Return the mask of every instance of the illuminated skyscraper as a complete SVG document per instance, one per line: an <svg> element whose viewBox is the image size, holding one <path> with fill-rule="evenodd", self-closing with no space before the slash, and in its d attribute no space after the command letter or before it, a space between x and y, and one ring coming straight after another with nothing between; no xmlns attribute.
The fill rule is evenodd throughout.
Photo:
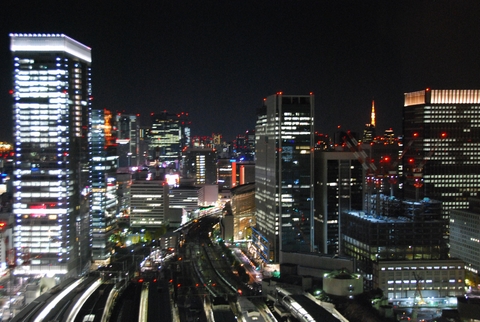
<svg viewBox="0 0 480 322"><path fill-rule="evenodd" d="M188 118L188 113L171 114L164 111L160 113L152 115L152 124L149 135L150 143L150 147L151 154L154 160L158 160L159 164L164 167L168 167L178 169L181 153L184 148L187 147L190 140L190 130Z"/></svg>
<svg viewBox="0 0 480 322"><path fill-rule="evenodd" d="M139 150L140 146L139 129L137 116L133 115L119 114L116 117L117 134L116 143L118 144L117 149L119 158L118 163L119 168L123 168L138 167L140 164L140 159Z"/></svg>
<svg viewBox="0 0 480 322"><path fill-rule="evenodd" d="M259 109L256 130L256 161L255 176L256 190L255 194L257 226L252 232L252 237L259 256L266 262L281 262L280 251L313 251L313 189L314 175L313 171L314 129L314 95L298 95L292 96L279 93L266 98L264 106Z"/></svg>
<svg viewBox="0 0 480 322"><path fill-rule="evenodd" d="M91 52L90 48L62 34L10 34L10 46L13 57L13 103L15 154L14 185L14 213L16 217L16 225L14 233L14 246L21 266L17 267L18 271L33 274L39 273L58 274L78 274L82 268L90 263L90 242L88 201L86 195L88 180L88 145L87 134L89 127L89 112L91 108Z"/></svg>
<svg viewBox="0 0 480 322"><path fill-rule="evenodd" d="M183 160L183 183L193 179L193 184L197 186L217 184L217 167L216 163L217 159L217 154L215 150L210 148L189 148L184 151L182 156Z"/></svg>
<svg viewBox="0 0 480 322"><path fill-rule="evenodd" d="M442 201L443 212L447 216L450 209L468 209L467 196L476 196L480 189L480 90L437 90L427 89L405 94L404 109L404 142L408 142L413 139L413 144L406 153L404 159L404 171L407 177L404 187L405 197L414 199L426 197ZM418 137L414 139L414 133L418 133Z"/></svg>
<svg viewBox="0 0 480 322"><path fill-rule="evenodd" d="M89 195L90 199L90 211L92 223L91 229L92 233L92 259L99 264L107 264L111 256L114 243L110 242L109 238L116 227L116 219L118 202L117 193L117 182L116 175L118 157L117 152L116 138L113 130L114 126L114 119L110 111L99 109L93 109L91 112L91 130L89 134L90 170L90 183L91 191Z"/></svg>
<svg viewBox="0 0 480 322"><path fill-rule="evenodd" d="M357 158L353 152L325 151L316 151L315 154L315 217L315 243L319 252L334 255L340 253L340 226L341 228L340 216L342 212L347 212L353 209L362 209L363 185L364 172L361 163Z"/></svg>

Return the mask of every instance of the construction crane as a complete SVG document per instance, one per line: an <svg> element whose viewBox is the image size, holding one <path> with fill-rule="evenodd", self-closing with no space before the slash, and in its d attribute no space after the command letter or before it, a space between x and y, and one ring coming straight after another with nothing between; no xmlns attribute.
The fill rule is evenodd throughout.
<svg viewBox="0 0 480 322"><path fill-rule="evenodd" d="M388 180L390 184L390 196L393 197L394 191L394 186L397 184L398 180L398 165L403 159L405 155L410 149L413 143L418 137L418 133L414 132L416 133L413 133L412 138L407 144L404 148L402 152L397 159L393 162L389 168L388 173Z"/></svg>
<svg viewBox="0 0 480 322"><path fill-rule="evenodd" d="M415 272L413 272L413 273L416 283L415 287L415 291L413 301L414 307L413 305L412 316L412 321L416 322L417 320L419 305L423 305L426 304L421 292L421 284L420 286L421 277ZM417 296L419 300L417 302Z"/></svg>
<svg viewBox="0 0 480 322"><path fill-rule="evenodd" d="M417 166L412 168L412 173L409 178L413 180L413 185L416 189L415 196L415 200L419 200L419 191L422 186L423 188L423 170L425 165L431 158L440 144L447 136L446 132L442 132L440 136L440 140L432 147L428 153ZM410 160L413 161L415 160Z"/></svg>
<svg viewBox="0 0 480 322"><path fill-rule="evenodd" d="M371 191L374 183L376 183L378 189L378 185L381 184L378 177L378 169L375 164L372 163L370 159L360 146L357 140L353 136L349 130L344 136L343 134L343 139L346 145L357 159L360 163L362 167L365 172L365 182L367 185L367 204L366 209L367 213L370 213L370 201L372 192ZM379 205L379 200L377 200L377 208ZM377 192L377 199L379 199L379 195ZM378 215L378 208L377 213Z"/></svg>

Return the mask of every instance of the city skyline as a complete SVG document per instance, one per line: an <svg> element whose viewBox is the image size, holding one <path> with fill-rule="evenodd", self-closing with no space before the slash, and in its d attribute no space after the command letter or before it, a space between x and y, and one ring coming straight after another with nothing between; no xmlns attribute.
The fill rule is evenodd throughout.
<svg viewBox="0 0 480 322"><path fill-rule="evenodd" d="M144 6L139 5L110 7L108 3L96 4L87 2L80 8L55 1L33 6L31 0L19 4L12 3L3 13L0 40L0 110L6 121L11 119L11 57L8 44L8 33L63 33L91 47L94 65L93 85L94 107L145 115L166 110L173 113L184 111L189 113L192 120L192 136L222 133L225 139L232 140L236 135L254 127L256 107L261 106L263 98L280 91L288 95L307 95L312 91L316 97L316 131L332 135L338 125L360 134L370 115L371 100L375 98L378 134L391 126L397 135L401 133L403 93L428 88L478 89L480 67L475 63L480 51L477 44L471 41L480 31L480 27L476 22L476 13L480 11L480 4L473 1L462 2L461 7L450 1L430 1L398 4L376 1L365 3L348 2L324 3L312 1L294 1L225 3L205 2L200 5L191 1ZM11 139L13 122L5 122L0 129L0 140Z"/></svg>

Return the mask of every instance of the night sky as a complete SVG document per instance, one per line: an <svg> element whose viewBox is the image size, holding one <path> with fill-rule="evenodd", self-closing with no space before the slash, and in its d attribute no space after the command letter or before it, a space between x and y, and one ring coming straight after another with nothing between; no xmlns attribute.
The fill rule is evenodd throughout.
<svg viewBox="0 0 480 322"><path fill-rule="evenodd" d="M376 103L378 133L392 126L396 134L401 134L403 93L427 88L480 88L480 1L300 1L237 0L155 1L10 1L0 9L0 140L11 139L12 117L10 96L12 64L9 48L9 32L63 33L92 48L93 89L94 107L145 115L158 111L189 112L193 135L209 135L214 132L223 134L225 140L232 140L236 135L254 127L257 107L261 106L263 98L279 91L289 94L316 94L316 131L332 135L339 124L343 129L360 132L369 121L372 98Z"/></svg>

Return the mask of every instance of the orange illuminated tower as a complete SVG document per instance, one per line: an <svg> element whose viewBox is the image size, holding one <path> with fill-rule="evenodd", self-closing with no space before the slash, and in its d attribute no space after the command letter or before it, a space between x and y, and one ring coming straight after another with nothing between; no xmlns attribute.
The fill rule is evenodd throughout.
<svg viewBox="0 0 480 322"><path fill-rule="evenodd" d="M376 134L376 129L375 131L376 124L375 103L373 99L372 101L371 114L371 119L370 123L365 124L362 141L364 143L370 143L374 141Z"/></svg>
<svg viewBox="0 0 480 322"><path fill-rule="evenodd" d="M375 104L374 100L372 100L371 117L371 124L374 128L376 124L375 117Z"/></svg>

